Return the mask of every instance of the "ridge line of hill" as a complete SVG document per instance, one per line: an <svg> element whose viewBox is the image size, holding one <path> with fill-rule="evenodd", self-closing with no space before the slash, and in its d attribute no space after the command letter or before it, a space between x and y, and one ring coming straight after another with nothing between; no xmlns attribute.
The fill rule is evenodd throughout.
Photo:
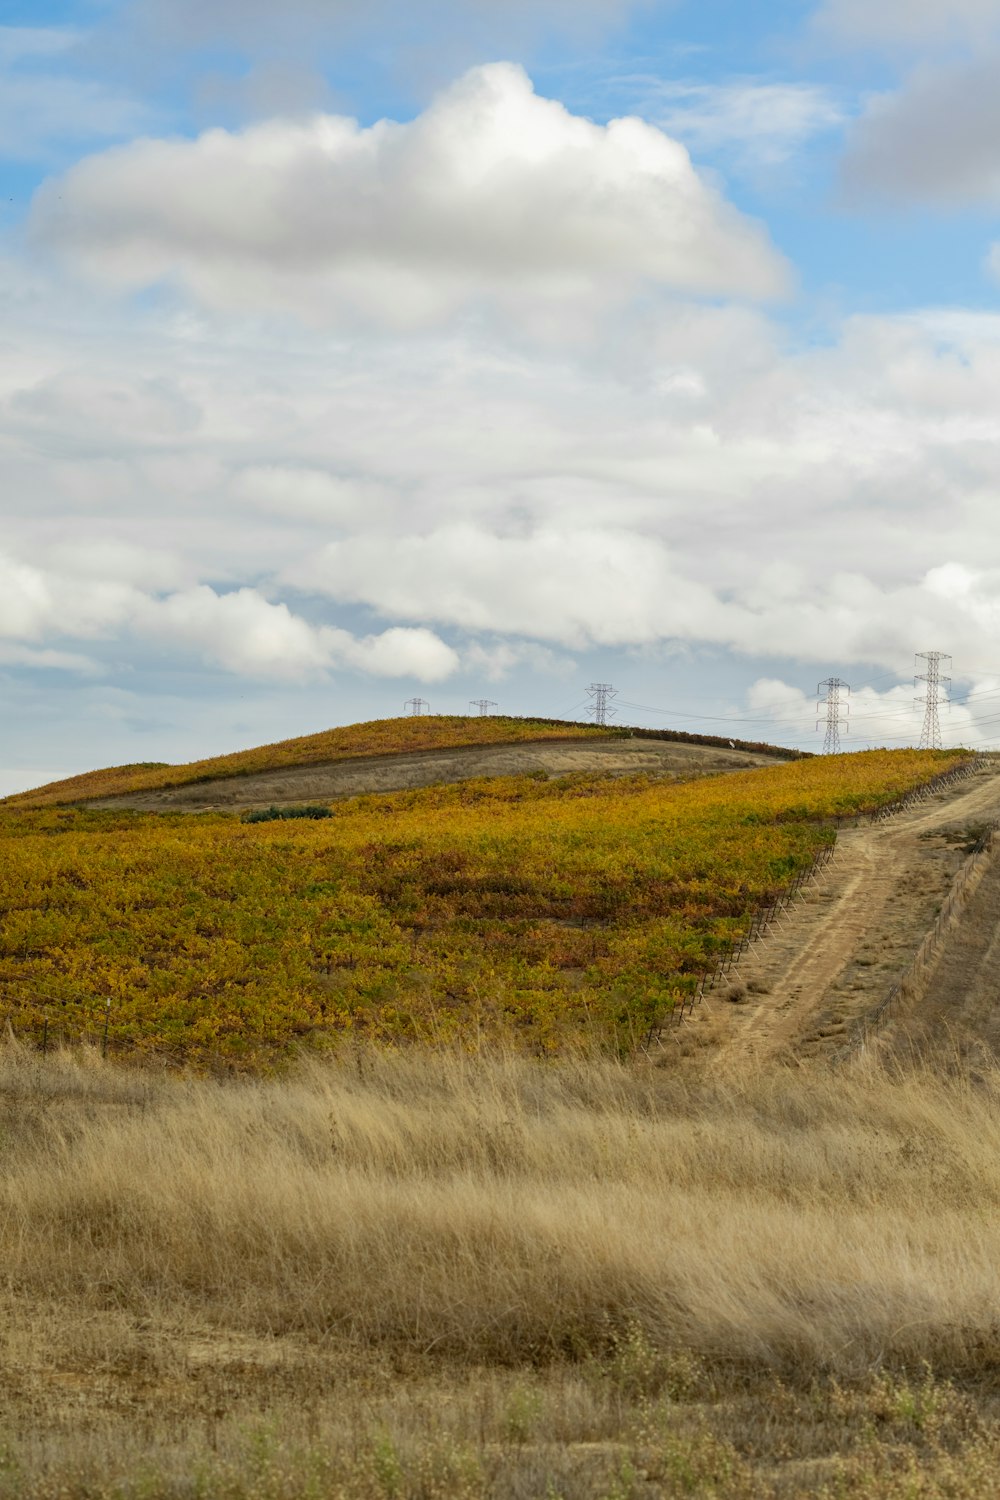
<svg viewBox="0 0 1000 1500"><path fill-rule="evenodd" d="M1 805L20 807L73 804L127 794L214 783L309 766L346 765L355 760L381 761L400 756L419 758L449 751L517 744L575 742L605 743L634 739L743 752L784 761L806 758L808 752L724 736L701 735L684 731L624 725L599 726L588 722L510 715L477 718L457 715L426 716L369 721L181 764L151 762L105 768L72 776L4 798Z"/></svg>

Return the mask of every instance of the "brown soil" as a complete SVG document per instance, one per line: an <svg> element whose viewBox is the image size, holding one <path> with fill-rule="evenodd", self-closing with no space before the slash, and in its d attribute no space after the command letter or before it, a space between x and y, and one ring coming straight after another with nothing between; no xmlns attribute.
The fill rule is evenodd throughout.
<svg viewBox="0 0 1000 1500"><path fill-rule="evenodd" d="M938 1062L995 1064L1000 1055L1000 848L996 845L982 876L958 920L945 935L912 1004L905 1005L883 1039L883 1051L900 1056L911 1052L931 1056Z"/></svg>
<svg viewBox="0 0 1000 1500"><path fill-rule="evenodd" d="M715 987L695 1011L691 1025L671 1034L682 1052L709 1058L713 1067L744 1069L749 1064L829 1058L849 1041L859 1020L877 1005L910 962L940 907L979 827L1000 815L1000 774L986 765L979 775L882 824L843 831L833 861L741 963L738 972ZM952 996L969 992L968 1021L973 1026L989 1006L990 978L1000 957L1000 872L993 871L971 900L968 915L948 942L927 1007L954 1006ZM1000 1022L993 1016L993 1026L1000 1040Z"/></svg>
<svg viewBox="0 0 1000 1500"><path fill-rule="evenodd" d="M184 785L90 801L88 807L170 811L248 808L327 801L368 793L390 792L483 777L511 776L542 772L552 775L586 772L619 775L644 773L659 776L714 774L776 764L775 758L737 750L641 739L595 740L568 739L430 751L352 759Z"/></svg>

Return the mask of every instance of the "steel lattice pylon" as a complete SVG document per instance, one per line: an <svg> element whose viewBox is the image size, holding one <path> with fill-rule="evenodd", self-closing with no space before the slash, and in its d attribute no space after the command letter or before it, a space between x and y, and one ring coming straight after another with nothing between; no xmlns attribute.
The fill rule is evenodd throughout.
<svg viewBox="0 0 1000 1500"><path fill-rule="evenodd" d="M594 700L593 706L587 712L594 717L596 725L606 725L609 716L613 716L616 711L609 706L611 698L617 695L617 691L610 683L592 683L587 690L588 695Z"/></svg>
<svg viewBox="0 0 1000 1500"><path fill-rule="evenodd" d="M836 677L832 677L819 682L817 689L818 702L817 707L820 716L817 720L817 730L825 722L824 754L841 754L841 718L847 719L850 710L849 705L841 696L845 694L849 697L851 689L848 683Z"/></svg>
<svg viewBox="0 0 1000 1500"><path fill-rule="evenodd" d="M924 715L919 744L919 749L942 749L942 742L938 706L950 704L949 690L951 681L950 676L943 676L941 670L942 664L951 662L951 656L945 653L934 651L916 654L917 665L922 659L926 664L926 672L915 674L914 683L926 683L926 690L923 696L915 698L915 704L924 704Z"/></svg>

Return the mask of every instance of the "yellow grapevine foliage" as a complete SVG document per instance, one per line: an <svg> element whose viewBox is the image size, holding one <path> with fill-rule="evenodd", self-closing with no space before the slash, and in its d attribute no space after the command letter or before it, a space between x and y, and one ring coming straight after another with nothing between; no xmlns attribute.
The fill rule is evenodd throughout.
<svg viewBox="0 0 1000 1500"><path fill-rule="evenodd" d="M62 780L6 799L3 806L36 807L69 803L286 768L327 763L345 759L401 753L608 735L609 731L592 726L547 723L501 717L435 716L427 715L359 723L180 766L154 764L113 767Z"/></svg>
<svg viewBox="0 0 1000 1500"><path fill-rule="evenodd" d="M225 814L164 816L77 810L7 811L0 820L0 1021L37 1036L47 1021L54 1034L100 1031L109 998L109 1042L251 1065L301 1041L317 1046L352 1030L389 1041L513 1031L535 1047L552 1048L572 1034L641 1029L691 987L762 899L780 889L834 837L830 818L875 808L958 763L953 754L884 751L808 760L688 783L573 776L550 781L528 777L472 782L341 802L328 820L247 824Z"/></svg>

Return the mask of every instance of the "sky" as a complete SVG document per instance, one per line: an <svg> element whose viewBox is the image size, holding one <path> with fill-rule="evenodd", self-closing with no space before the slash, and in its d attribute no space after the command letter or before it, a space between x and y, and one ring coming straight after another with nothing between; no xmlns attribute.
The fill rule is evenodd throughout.
<svg viewBox="0 0 1000 1500"><path fill-rule="evenodd" d="M944 652L951 701L939 711L945 744L1000 745L1000 0L406 0L0 0L0 782L0 795L100 765L185 760L402 711L409 699L452 714L486 698L501 712L582 718L593 682L612 683L618 720L822 748L821 681L850 685L844 748L915 743L923 723L916 653Z"/></svg>

